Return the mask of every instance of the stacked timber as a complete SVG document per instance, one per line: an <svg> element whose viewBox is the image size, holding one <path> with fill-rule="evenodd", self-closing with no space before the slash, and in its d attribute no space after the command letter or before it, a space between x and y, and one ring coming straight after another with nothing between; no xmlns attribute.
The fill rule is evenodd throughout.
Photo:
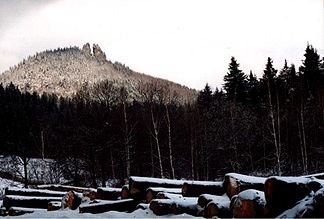
<svg viewBox="0 0 324 219"><path fill-rule="evenodd" d="M146 190L151 187L175 188L181 188L183 184L186 181L178 180L163 179L155 178L143 177L139 177L132 176L129 180L129 188L132 199L133 198L137 200L145 200L146 198Z"/></svg>
<svg viewBox="0 0 324 219"><path fill-rule="evenodd" d="M249 189L253 189L261 191L264 191L264 186L266 179L267 178L250 176L234 173L229 173L225 175L224 184L224 188L229 198L231 198L235 195L236 195L245 190Z"/></svg>
<svg viewBox="0 0 324 219"><path fill-rule="evenodd" d="M231 217L230 206L230 200L226 195L220 196L213 195L207 194L203 194L199 196L198 201L198 205L201 210L201 215L210 218L215 216L220 217Z"/></svg>
<svg viewBox="0 0 324 219"><path fill-rule="evenodd" d="M157 194L159 193L164 194L162 193L175 194L181 194L181 189L179 188L171 188L155 187L151 187L147 189L146 194L146 203L150 203L151 200L157 198Z"/></svg>
<svg viewBox="0 0 324 219"><path fill-rule="evenodd" d="M223 182L205 181L187 181L189 182L184 182L182 188L182 195L185 197L197 197L202 194L222 195L225 193Z"/></svg>
<svg viewBox="0 0 324 219"><path fill-rule="evenodd" d="M239 194L234 196L231 201L231 208L233 215L234 218L251 218L264 217L265 200L264 193L264 192L252 189L249 189L239 193Z"/></svg>
<svg viewBox="0 0 324 219"><path fill-rule="evenodd" d="M3 199L3 205L8 211L11 207L15 207L34 208L40 208L47 209L48 207L48 203L52 201L60 201L63 199L60 197L48 197L28 196L9 195L5 195Z"/></svg>
<svg viewBox="0 0 324 219"><path fill-rule="evenodd" d="M72 191L80 193L82 193L89 190L91 188L81 187L72 186L62 185L51 184L49 185L39 185L35 188L40 189L45 189L53 191L57 191L66 192Z"/></svg>
<svg viewBox="0 0 324 219"><path fill-rule="evenodd" d="M62 197L67 193L65 192L54 191L42 189L29 189L12 187L8 187L6 188L5 189L5 195L12 195L23 196L28 196L47 197Z"/></svg>
<svg viewBox="0 0 324 219"><path fill-rule="evenodd" d="M121 196L122 188L117 188L103 187L99 187L98 189L97 187L97 192L96 197L97 199L108 200L116 200Z"/></svg>
<svg viewBox="0 0 324 219"><path fill-rule="evenodd" d="M265 192L266 204L265 215L269 217L276 217L282 213L286 210L295 207L296 203L307 196L310 192L309 182L312 180L310 178L300 177L270 177L266 180L265 187Z"/></svg>
<svg viewBox="0 0 324 219"><path fill-rule="evenodd" d="M79 212L82 213L91 213L95 214L110 211L130 212L130 211L134 210L136 206L136 202L132 199L124 199L122 200L116 200L112 201L104 200L97 200L87 203L82 203L79 207Z"/></svg>
<svg viewBox="0 0 324 219"><path fill-rule="evenodd" d="M190 215L197 216L198 210L197 202L197 198L193 198L183 197L182 198L170 199L154 199L150 202L150 206L149 207L153 212L155 214L160 216L170 214L181 214L185 213Z"/></svg>

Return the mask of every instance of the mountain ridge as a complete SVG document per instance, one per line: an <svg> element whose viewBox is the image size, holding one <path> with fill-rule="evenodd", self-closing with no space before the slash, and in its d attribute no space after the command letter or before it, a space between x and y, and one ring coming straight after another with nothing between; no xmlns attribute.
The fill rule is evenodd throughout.
<svg viewBox="0 0 324 219"><path fill-rule="evenodd" d="M187 87L168 80L155 77L134 71L125 65L118 62L114 63L107 59L106 54L103 52L98 44L93 44L92 49L89 43L85 43L82 48L76 47L60 48L38 52L34 55L24 59L16 65L3 72L0 76L0 83L7 85L11 82L15 85L22 91L55 94L59 96L70 97L74 96L84 85L92 86L106 80L113 81L117 84L125 86L130 93L136 93L139 83L150 83L155 80L170 87L170 92L176 92L180 97L182 102L191 102L196 96L196 90Z"/></svg>

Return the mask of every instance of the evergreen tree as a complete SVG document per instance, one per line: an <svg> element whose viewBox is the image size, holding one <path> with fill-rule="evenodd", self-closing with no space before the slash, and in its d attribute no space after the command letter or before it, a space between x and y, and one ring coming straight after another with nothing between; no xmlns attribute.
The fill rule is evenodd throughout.
<svg viewBox="0 0 324 219"><path fill-rule="evenodd" d="M224 88L226 92L227 96L228 99L235 102L242 102L245 100L246 96L247 82L247 78L245 74L239 69L239 65L235 59L236 58L232 57L228 68L229 72L224 76Z"/></svg>
<svg viewBox="0 0 324 219"><path fill-rule="evenodd" d="M316 50L311 45L307 45L304 56L305 56L305 60L303 60L303 64L300 68L300 72L303 74L305 86L309 94L309 96L314 97L317 87L318 84L319 74L320 58Z"/></svg>

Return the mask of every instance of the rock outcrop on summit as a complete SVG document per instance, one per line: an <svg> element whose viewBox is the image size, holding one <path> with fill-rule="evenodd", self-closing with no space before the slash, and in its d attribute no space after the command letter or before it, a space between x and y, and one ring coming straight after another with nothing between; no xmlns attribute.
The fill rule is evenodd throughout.
<svg viewBox="0 0 324 219"><path fill-rule="evenodd" d="M0 75L0 83L7 85L11 82L23 91L43 93L53 93L59 96L72 96L85 85L92 86L106 80L112 81L116 84L126 87L130 94L136 96L138 85L141 83L149 83L152 81L157 80L161 83L166 85L170 88L170 92L176 92L183 102L191 102L196 96L196 91L164 79L157 79L151 76L135 72L124 65L117 62L113 63L107 59L105 54L98 44L93 44L92 49L88 42L81 49L77 47L63 48L41 52L29 57Z"/></svg>

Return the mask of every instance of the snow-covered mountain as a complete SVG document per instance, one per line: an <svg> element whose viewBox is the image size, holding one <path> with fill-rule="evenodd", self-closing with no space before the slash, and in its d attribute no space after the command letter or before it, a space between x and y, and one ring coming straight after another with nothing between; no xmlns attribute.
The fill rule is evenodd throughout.
<svg viewBox="0 0 324 219"><path fill-rule="evenodd" d="M109 80L126 87L130 93L134 93L141 82L147 83L153 80L157 80L161 83L169 86L172 93L175 90L184 101L191 101L196 95L196 91L164 79L157 79L151 76L135 72L124 65L117 62L113 63L107 59L105 54L97 44L93 44L92 49L89 43L86 43L82 48L74 47L44 51L29 57L0 75L0 83L6 85L12 82L21 90L24 91L43 93L54 93L60 96L71 96L77 92L84 84L91 85L104 80Z"/></svg>

